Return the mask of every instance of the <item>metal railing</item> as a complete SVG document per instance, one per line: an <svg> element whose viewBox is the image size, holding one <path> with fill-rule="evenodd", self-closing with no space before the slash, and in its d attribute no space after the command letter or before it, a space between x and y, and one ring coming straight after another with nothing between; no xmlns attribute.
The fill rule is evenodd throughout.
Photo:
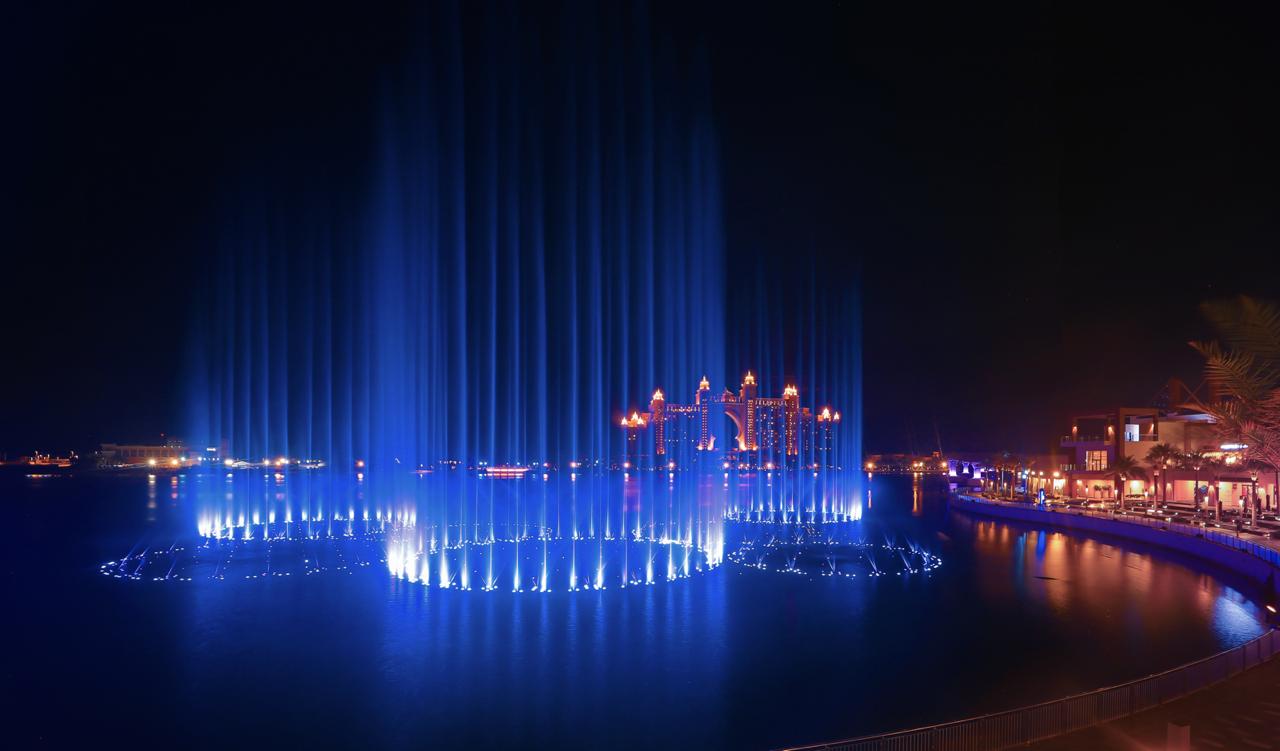
<svg viewBox="0 0 1280 751"><path fill-rule="evenodd" d="M1263 559L1275 566L1280 567L1280 552L1274 548L1256 543L1215 529L1204 528L1202 533L1205 539L1246 553Z"/></svg>
<svg viewBox="0 0 1280 751"><path fill-rule="evenodd" d="M1204 659L1134 681L1032 706L921 728L809 746L796 747L795 751L996 751L1054 737L1135 714L1215 684L1268 660L1280 650L1280 632L1271 630L1254 640Z"/></svg>
<svg viewBox="0 0 1280 751"><path fill-rule="evenodd" d="M1079 443L1103 443L1108 441L1107 437L1099 435L1066 435L1061 437L1060 445L1067 445Z"/></svg>

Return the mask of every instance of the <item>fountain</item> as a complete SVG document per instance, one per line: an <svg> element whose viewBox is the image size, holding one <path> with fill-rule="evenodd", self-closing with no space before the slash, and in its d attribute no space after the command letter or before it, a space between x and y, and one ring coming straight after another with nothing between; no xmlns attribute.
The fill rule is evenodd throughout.
<svg viewBox="0 0 1280 751"><path fill-rule="evenodd" d="M190 437L224 459L198 487L198 531L206 546L377 536L394 576L451 589L541 591L620 587L677 579L715 567L724 559L725 521L839 522L856 518L861 503L859 325L853 281L800 268L781 255L743 284L739 260L725 254L709 67L651 34L643 12L604 10L565 15L559 28L528 35L497 13L475 18L445 3L424 9L420 47L386 79L363 172L354 184L314 184L280 197L288 178L265 168L231 206L192 334ZM625 415L640 419L634 397L658 387L672 394L702 394L718 408L703 416L703 441L671 441L669 451L632 466ZM818 451L813 437L825 417L805 408L803 427L787 427L800 449L739 444L731 457L724 448L767 408L789 421L801 394L834 407L842 429ZM710 393L709 383L726 384L731 363L752 362L751 393L784 393L777 405Z"/></svg>

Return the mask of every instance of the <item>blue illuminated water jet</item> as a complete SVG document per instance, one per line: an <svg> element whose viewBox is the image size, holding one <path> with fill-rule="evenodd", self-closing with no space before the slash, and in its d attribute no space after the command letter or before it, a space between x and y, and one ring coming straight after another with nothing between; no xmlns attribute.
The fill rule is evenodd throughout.
<svg viewBox="0 0 1280 751"><path fill-rule="evenodd" d="M714 568L724 557L725 525L736 520L822 523L854 520L861 505L859 324L855 284L811 268L795 273L790 249L780 249L749 285L741 283L741 260L724 249L717 149L706 64L650 31L646 8L581 10L531 34L514 7L468 14L446 2L424 9L417 50L385 80L363 169L354 183L318 180L296 189L289 176L264 167L230 200L192 338L190 441L225 459L200 485L199 535L213 541L312 539L377 533L394 575L449 588L542 591L648 584ZM631 467L619 419L655 388L692 395L704 380L720 387L747 366L757 369L761 392L782 393L784 386L842 411L845 423L822 463L744 461L731 471L712 446L677 445L661 464ZM732 435L720 413L708 429L722 448Z"/></svg>

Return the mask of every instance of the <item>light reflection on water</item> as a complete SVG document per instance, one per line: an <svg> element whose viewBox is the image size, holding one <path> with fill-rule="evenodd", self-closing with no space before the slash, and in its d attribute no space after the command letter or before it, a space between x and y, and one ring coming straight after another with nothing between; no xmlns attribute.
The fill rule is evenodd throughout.
<svg viewBox="0 0 1280 751"><path fill-rule="evenodd" d="M155 508L146 478L67 478L6 484L6 494L29 518L10 567L39 574L17 579L16 638L27 647L15 655L16 678L30 688L17 707L57 738L58 728L40 695L57 695L93 726L158 741L200 732L193 745L221 745L264 733L256 708L268 709L295 742L327 745L554 746L569 748L681 746L767 748L927 723L1042 700L1155 672L1238 643L1260 632L1259 613L1241 583L1202 572L1196 562L1156 550L950 513L935 485L890 478L875 478L875 502L856 523L868 539L911 539L946 561L929 576L842 581L766 574L729 563L691 579L620 591L532 594L468 593L415 586L376 566L345 575L249 581L193 581L182 586L106 580L91 573L98 563L137 544L141 526L157 537L194 524L193 510L183 505L188 481L160 477L155 485L178 495ZM146 724L138 723L138 706L148 707Z"/></svg>

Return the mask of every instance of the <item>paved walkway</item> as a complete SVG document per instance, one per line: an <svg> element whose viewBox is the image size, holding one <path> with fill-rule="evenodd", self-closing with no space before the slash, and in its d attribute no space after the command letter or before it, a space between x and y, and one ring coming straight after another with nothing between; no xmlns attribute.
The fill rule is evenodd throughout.
<svg viewBox="0 0 1280 751"><path fill-rule="evenodd" d="M1079 749L1107 751L1163 751L1166 747L1167 730L1170 723L1190 726L1191 748L1199 751L1280 749L1280 656L1215 686L1140 714L1028 746L1036 751L1065 751Z"/></svg>

